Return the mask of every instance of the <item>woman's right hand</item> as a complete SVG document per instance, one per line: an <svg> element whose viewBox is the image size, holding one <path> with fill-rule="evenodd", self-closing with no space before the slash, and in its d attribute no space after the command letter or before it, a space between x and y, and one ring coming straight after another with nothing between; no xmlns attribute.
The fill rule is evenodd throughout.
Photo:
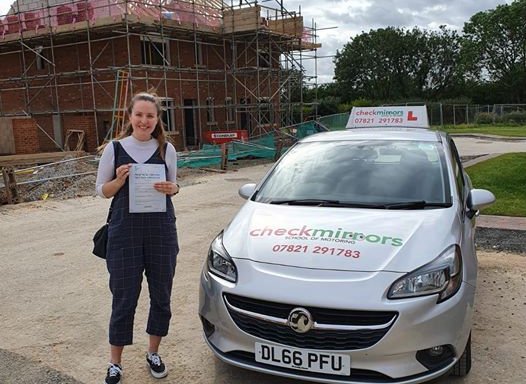
<svg viewBox="0 0 526 384"><path fill-rule="evenodd" d="M102 187L102 192L105 197L109 198L114 196L124 185L129 174L131 164L125 164L120 166L116 170L116 175L114 179L106 183Z"/></svg>
<svg viewBox="0 0 526 384"><path fill-rule="evenodd" d="M120 185L124 185L124 184L126 180L129 175L130 167L131 169L131 164L124 164L116 168L116 178L119 182Z"/></svg>

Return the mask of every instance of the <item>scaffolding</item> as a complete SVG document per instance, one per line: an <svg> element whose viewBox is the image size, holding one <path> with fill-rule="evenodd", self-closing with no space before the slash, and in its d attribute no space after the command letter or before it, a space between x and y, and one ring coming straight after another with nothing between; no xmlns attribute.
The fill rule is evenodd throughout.
<svg viewBox="0 0 526 384"><path fill-rule="evenodd" d="M303 120L303 86L306 81L316 79L317 73L307 75L303 64L305 60L317 60L317 50L322 46L317 42L316 25L305 26L300 12L289 12L281 1L134 0L15 0L8 14L0 17L0 61L9 64L0 66L0 118L32 117L52 144L43 151L50 150L62 143L65 130L74 128L80 118L93 128L93 132L87 132L88 149L92 149L114 134L114 129L121 124L125 106L121 100L129 100L134 92L154 89L162 101L164 109L162 118L172 141L180 148L199 148L203 143L203 132L247 130L249 137L256 137ZM126 87L121 83L126 73Z"/></svg>

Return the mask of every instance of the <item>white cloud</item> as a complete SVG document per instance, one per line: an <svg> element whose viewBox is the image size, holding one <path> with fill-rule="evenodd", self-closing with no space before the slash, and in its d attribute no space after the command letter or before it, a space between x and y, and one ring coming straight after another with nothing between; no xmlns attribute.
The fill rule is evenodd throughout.
<svg viewBox="0 0 526 384"><path fill-rule="evenodd" d="M500 4L509 4L513 0L479 0L475 1L437 0L433 2L426 0L406 0L402 3L398 0L327 0L323 2L319 0L284 0L284 6L290 11L296 11L300 9L305 21L315 20L319 37L318 42L322 43L322 48L318 50L318 56L329 56L334 55L337 49L341 49L353 37L363 32L390 26L405 28L438 29L442 24L452 29L461 30L466 22L477 12L496 8ZM332 82L334 69L332 59L320 59L318 63L318 83ZM308 72L314 72L314 64L306 61L305 66ZM337 27L337 29L323 30L329 27Z"/></svg>
<svg viewBox="0 0 526 384"><path fill-rule="evenodd" d="M13 0L0 0L0 15L4 15L8 13L10 6L13 2Z"/></svg>

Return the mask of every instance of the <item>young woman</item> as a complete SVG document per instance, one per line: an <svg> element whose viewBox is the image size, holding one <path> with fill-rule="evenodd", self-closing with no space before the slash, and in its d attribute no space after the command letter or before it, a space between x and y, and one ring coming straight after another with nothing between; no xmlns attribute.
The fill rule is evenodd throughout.
<svg viewBox="0 0 526 384"><path fill-rule="evenodd" d="M158 353L162 337L167 335L171 316L170 300L177 255L179 250L174 209L171 197L179 192L177 181L177 158L175 148L166 139L161 118L161 106L155 94L143 93L134 95L128 109L129 121L124 131L112 145L106 145L102 154L99 165L96 184L97 194L105 198L113 198L112 210L108 232L107 268L109 272L109 284L113 297L109 329L110 359L105 384L120 384L123 372L121 361L124 346L132 344L134 315L140 293L143 274L147 277L150 299L150 308L146 331L149 335L149 344L146 358L152 377L163 378L168 374L167 369ZM130 213L129 205L130 189L129 177L132 164L162 164L165 168L166 180L153 183L152 188L166 196L166 212L154 212Z"/></svg>

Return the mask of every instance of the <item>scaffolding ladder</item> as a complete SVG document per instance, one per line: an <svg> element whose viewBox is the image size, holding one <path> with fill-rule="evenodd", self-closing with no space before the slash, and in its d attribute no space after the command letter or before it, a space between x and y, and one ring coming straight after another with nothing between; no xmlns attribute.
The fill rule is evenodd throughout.
<svg viewBox="0 0 526 384"><path fill-rule="evenodd" d="M113 108L112 125L105 139L109 139L117 137L122 131L124 127L124 120L126 112L127 105L127 101L129 82L129 72L122 70L117 71L115 86L115 96Z"/></svg>

